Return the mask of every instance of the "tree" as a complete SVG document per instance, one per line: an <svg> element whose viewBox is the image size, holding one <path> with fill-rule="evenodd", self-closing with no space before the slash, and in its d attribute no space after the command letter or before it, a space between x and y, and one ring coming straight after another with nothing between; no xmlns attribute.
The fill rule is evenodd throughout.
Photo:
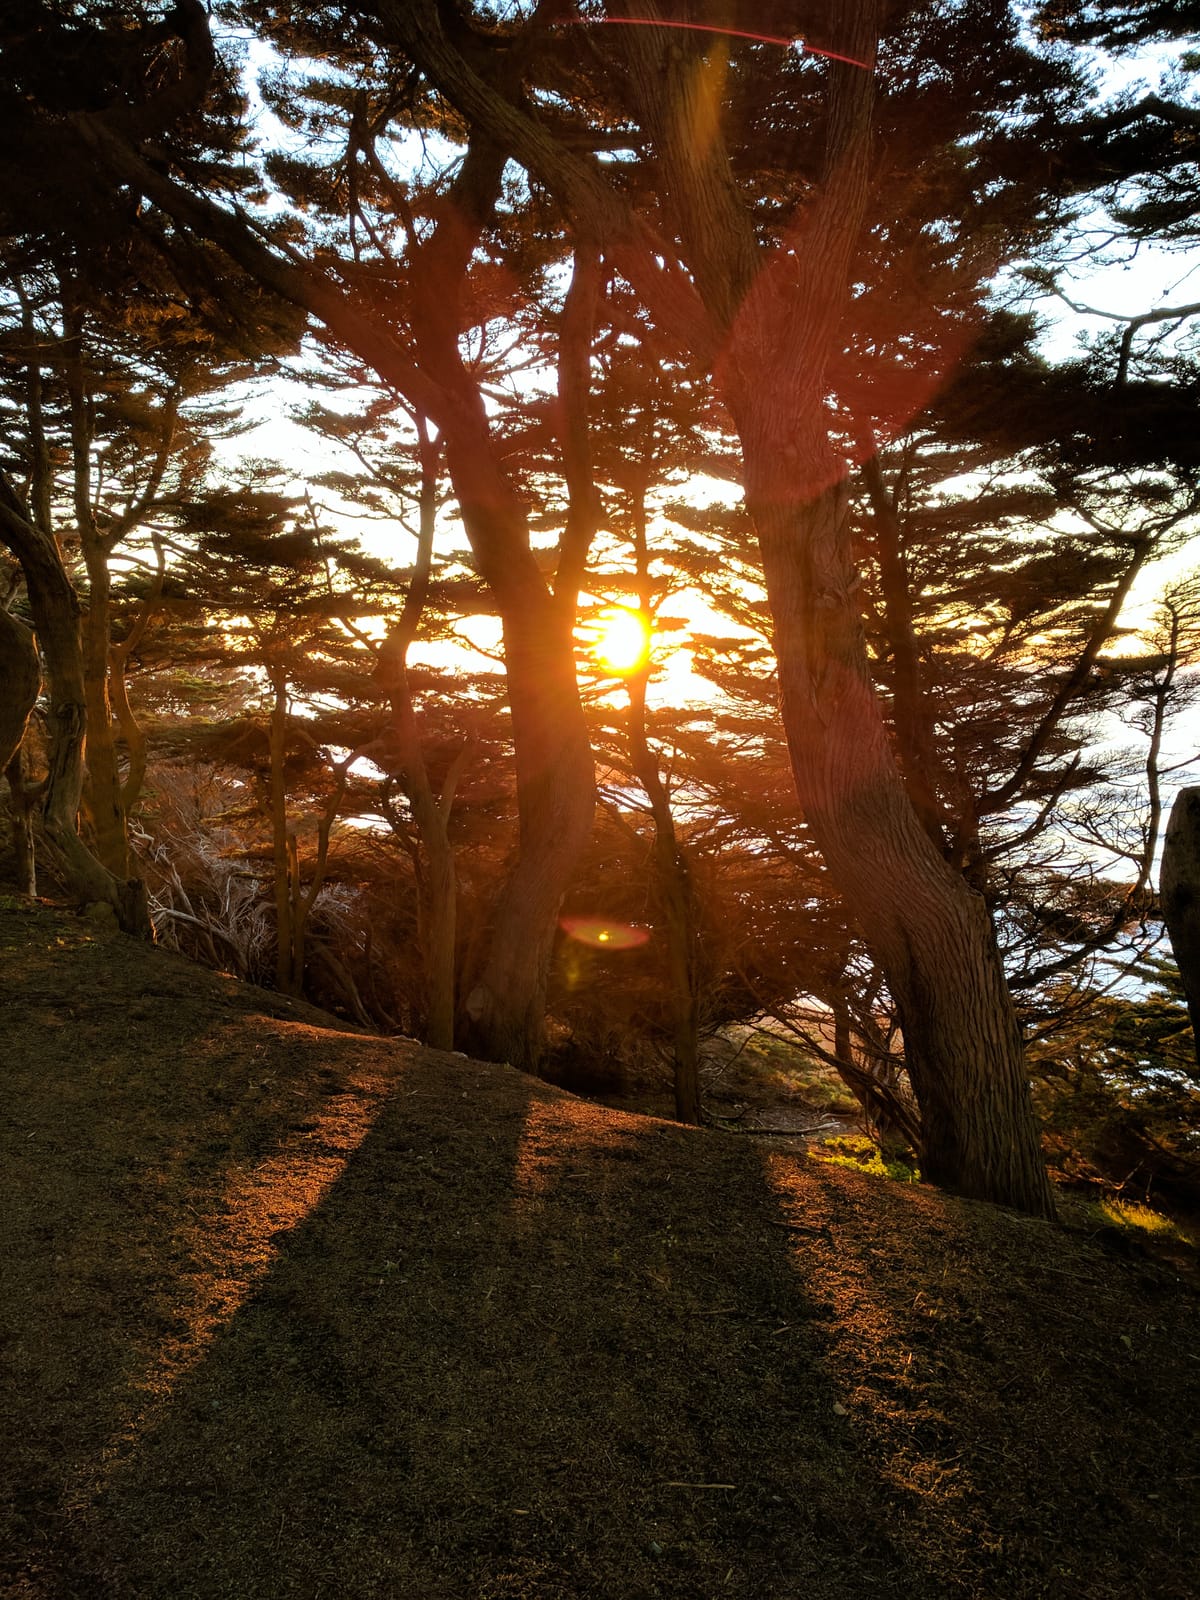
<svg viewBox="0 0 1200 1600"><path fill-rule="evenodd" d="M418 885L418 927L426 978L425 1041L436 1048L451 1050L454 1044L457 976L457 879L450 821L455 792L472 743L465 740L437 791L431 779L410 672L409 657L429 607L434 570L434 547L441 491L441 442L423 413L411 413L395 393L380 396L362 417L311 405L302 415L308 425L351 451L362 472L355 478L340 472L324 475L323 484L349 496L357 506L387 516L415 536L416 552L403 604L374 655L374 677L391 710L387 724L361 749L397 780L406 800L419 843L412 845ZM388 801L384 809L395 832L407 841L409 835ZM413 442L398 440L395 425L403 417L412 426ZM352 374L359 384L366 375Z"/></svg>
<svg viewBox="0 0 1200 1600"><path fill-rule="evenodd" d="M665 343L710 369L739 436L746 493L771 607L785 722L799 800L833 878L876 949L904 1022L908 1063L925 1118L927 1174L953 1187L1041 1212L1050 1210L1013 1016L985 903L940 854L905 792L872 680L853 567L846 471L860 441L914 412L969 331L981 286L1001 260L1050 227L1057 202L1078 177L1048 178L1029 151L1059 142L1071 74L1025 49L1009 7L992 0L900 13L886 42L887 90L877 101L871 76L884 8L833 0L817 33L840 59L827 66L752 44L726 45L652 26L608 29L583 56L543 18L499 26L489 8L416 3L372 7L371 44L323 13L314 43L343 63L385 60L391 76L352 116L345 189L357 192L370 171L387 216L402 216L407 196L370 159L384 127L433 121L465 141L463 164L409 236L411 317L366 315L342 285L385 287L395 272L320 261L209 199L139 149L147 133L198 103L214 61L199 8L180 5L172 25L187 37L168 91L141 106L76 113L68 134L120 185L128 185L173 218L175 238L211 238L245 270L318 317L436 421L477 558L504 614L525 854L499 913L490 972L476 1003L495 1043L529 1031L554 910L584 832L590 782L573 684L566 681L571 582L546 593L478 388L466 381L458 338L468 319L460 294L494 214L504 162L514 159L530 177L528 215L569 233L578 272L600 252L641 298ZM691 6L687 17L719 36L723 18ZM289 34L269 5L246 13ZM516 947L510 938L524 918L539 932ZM672 20L646 4L639 21ZM597 147L627 154L600 162ZM590 524L581 503L573 529Z"/></svg>
<svg viewBox="0 0 1200 1600"><path fill-rule="evenodd" d="M1185 991L1197 1053L1200 1062L1200 787L1181 787L1173 806L1166 834L1160 881L1163 915Z"/></svg>
<svg viewBox="0 0 1200 1600"><path fill-rule="evenodd" d="M784 716L800 803L831 873L880 957L904 1022L907 1060L924 1114L927 1174L945 1185L1047 1214L1052 1208L1021 1060L1020 1041L985 905L942 860L912 811L895 766L869 675L849 546L845 466L825 410L872 190L872 75L858 65L831 63L820 99L812 77L797 86L813 121L805 131L804 204L762 228L736 161L747 153L722 129L716 109L725 46L677 40L665 29L630 28L595 51L622 71L612 99L654 158L655 224L637 213L603 170L527 113L486 68L488 35L460 17L447 26L433 3L379 8L386 30L418 61L461 116L499 142L554 194L581 235L600 239L666 331L713 365L741 442L747 507L756 530L770 602ZM826 19L840 56L874 62L882 8L834 4ZM935 131L942 152L988 116L962 100ZM965 239L975 216L963 215L958 273L983 266ZM754 63L771 89L780 77L759 54ZM1008 23L991 7L992 51ZM928 39L904 40L916 56ZM662 19L649 5L638 16Z"/></svg>
<svg viewBox="0 0 1200 1600"><path fill-rule="evenodd" d="M533 1067L538 1055L547 965L562 894L590 826L594 793L592 767L574 678L572 630L582 518L573 518L557 587L549 589L530 547L527 514L504 463L476 377L463 360L458 340L472 320L470 269L481 240L493 222L504 162L491 140L475 140L447 195L431 191L421 206L437 220L408 234L407 291L401 303L386 290L397 274L388 251L380 262L324 268L285 246L273 247L260 228L147 166L136 148L146 129L201 103L215 66L206 17L200 5L183 4L173 20L180 69L171 86L132 115L118 110L75 117L67 142L79 141L117 183L153 193L176 227L164 248L185 266L192 238L210 239L268 288L313 315L440 429L450 476L480 572L492 589L503 621L520 809L521 848L494 912L492 939L465 1006L475 1049ZM394 219L373 238L394 237L394 224L417 214L374 146L406 99L385 99L382 116L350 123L354 202L368 193ZM324 32L316 46L340 60L338 40L358 50L354 35Z"/></svg>
<svg viewBox="0 0 1200 1600"><path fill-rule="evenodd" d="M37 5L18 5L0 28L6 75L0 117L13 162L0 211L2 344L0 418L7 458L0 479L0 533L20 563L45 667L51 708L48 774L41 797L45 831L81 901L107 901L128 932L151 933L142 886L130 872L125 814L140 780L137 734L124 693L123 666L147 615L143 606L126 639L113 648L111 559L120 544L163 504L196 486L196 438L216 417L193 410L191 434L179 413L198 392L231 379L228 321L223 344L213 323L198 336L190 315L171 295L157 248L147 248L126 198L91 188L78 171L59 170L46 191L49 151L25 142L30 130L21 94L11 92L8 72L31 73L59 117L72 106L116 92L130 105L148 94L164 29L108 32L88 50L89 19L50 18ZM113 683L116 714L132 749L127 772L119 771L109 684ZM267 317L254 326L260 354L279 342L279 327L267 338ZM89 813L89 840L77 827L81 801ZM39 61L38 50L52 44L53 56Z"/></svg>
<svg viewBox="0 0 1200 1600"><path fill-rule="evenodd" d="M5 608L0 607L0 766L5 771L9 785L17 884L19 893L32 897L36 889L35 861L21 750L28 718L36 703L41 684L40 669L35 641L29 629Z"/></svg>

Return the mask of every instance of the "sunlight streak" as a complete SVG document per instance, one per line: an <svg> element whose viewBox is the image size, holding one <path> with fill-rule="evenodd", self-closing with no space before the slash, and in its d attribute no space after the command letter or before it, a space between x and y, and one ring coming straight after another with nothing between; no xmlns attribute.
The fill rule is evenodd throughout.
<svg viewBox="0 0 1200 1600"><path fill-rule="evenodd" d="M636 1132L625 1115L583 1100L554 1099L529 1104L514 1164L513 1186L518 1209L548 1198L561 1180L597 1182L595 1172L587 1166L588 1155L598 1150L632 1145Z"/></svg>
<svg viewBox="0 0 1200 1600"><path fill-rule="evenodd" d="M130 1402L124 1419L96 1457L84 1466L67 1499L78 1508L92 1501L164 1413L181 1382L201 1364L218 1337L264 1281L289 1236L324 1199L366 1137L395 1084L373 1076L352 1079L303 1124L303 1130L253 1167L231 1169L224 1190L201 1211L188 1207L175 1229L177 1245L190 1257L191 1269L178 1274L178 1300L170 1309L174 1319L172 1335L156 1341L153 1355L132 1382ZM302 1024L277 1021L272 1026L281 1033L308 1035L321 1032Z"/></svg>

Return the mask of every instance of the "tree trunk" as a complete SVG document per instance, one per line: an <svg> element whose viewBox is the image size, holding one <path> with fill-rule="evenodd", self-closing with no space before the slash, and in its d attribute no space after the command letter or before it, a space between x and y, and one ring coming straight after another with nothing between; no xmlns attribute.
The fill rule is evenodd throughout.
<svg viewBox="0 0 1200 1600"><path fill-rule="evenodd" d="M41 683L39 660L32 631L0 606L0 768L4 768L21 746L28 718L36 703Z"/></svg>
<svg viewBox="0 0 1200 1600"><path fill-rule="evenodd" d="M14 856L14 880L17 893L31 900L36 896L36 852L33 828L33 812L40 789L25 782L22 748L18 747L6 765L5 772L9 788L9 805L12 822L12 836Z"/></svg>
<svg viewBox="0 0 1200 1600"><path fill-rule="evenodd" d="M539 580L522 599L506 585L500 599L517 781L520 848L493 912L489 949L466 998L467 1049L536 1072L540 1054L547 978L561 904L582 851L590 838L595 800L593 761L574 671L573 612L554 603Z"/></svg>
<svg viewBox="0 0 1200 1600"><path fill-rule="evenodd" d="M695 904L689 867L677 840L669 796L646 735L645 698L648 672L643 670L629 680L631 763L650 801L654 830L654 875L655 899L667 945L673 1042L673 1082L676 1120L696 1127L703 1121L699 1073L699 995Z"/></svg>
<svg viewBox="0 0 1200 1600"><path fill-rule="evenodd" d="M922 1114L924 1175L943 1187L1045 1216L1053 1216L1053 1200L1041 1156L1018 1028L985 902L942 859L915 814L891 755L879 704L871 683L849 548L846 490L824 441L807 451L808 474L827 461L826 486L802 499L788 492L779 443L742 416L748 507L758 531L779 667L783 718L799 800L833 880L882 965L904 1030L906 1063Z"/></svg>
<svg viewBox="0 0 1200 1600"><path fill-rule="evenodd" d="M106 553L99 541L85 537L84 552L89 578L88 602L82 625L83 659L88 728L85 799L94 837L95 852L103 865L118 878L129 874L129 850L109 691L110 578Z"/></svg>
<svg viewBox="0 0 1200 1600"><path fill-rule="evenodd" d="M901 768L910 798L921 823L940 852L945 854L944 820L936 776L937 766L934 732L925 690L912 608L912 588L902 540L900 519L884 485L878 454L872 453L863 465L862 476L870 498L887 639L892 658L893 720Z"/></svg>
<svg viewBox="0 0 1200 1600"><path fill-rule="evenodd" d="M860 1105L886 1159L907 1159L910 1153L921 1159L922 1133L917 1108L898 1091L893 1074L885 1075L856 1056L850 1008L844 993L836 982L831 986L828 998L834 1021L834 1064L839 1076Z"/></svg>
<svg viewBox="0 0 1200 1600"><path fill-rule="evenodd" d="M377 676L386 689L391 707L388 765L395 761L424 855L425 873L418 873L418 918L425 978L425 1011L424 1042L437 1049L453 1049L456 984L457 880L454 849L447 830L453 789L449 787L441 803L434 792L426 765L404 657L408 644L400 634L393 650L391 638L381 655Z"/></svg>
<svg viewBox="0 0 1200 1600"><path fill-rule="evenodd" d="M8 781L17 892L31 898L36 894L36 867L32 824L33 792L25 783L22 755L22 743L27 722L40 690L40 668L37 650L32 632L0 607L0 762Z"/></svg>
<svg viewBox="0 0 1200 1600"><path fill-rule="evenodd" d="M1183 984L1192 1025L1197 1059L1200 1063L1200 787L1187 787L1180 790L1173 805L1166 831L1160 877L1160 895L1164 920Z"/></svg>
<svg viewBox="0 0 1200 1600"><path fill-rule="evenodd" d="M457 878L454 848L449 837L449 820L459 763L453 764L440 798L434 793L425 758L407 667L408 650L417 635L430 586L437 513L440 447L423 412L413 414L419 442L421 473L417 554L411 583L401 615L380 651L375 675L387 694L391 708L390 733L403 786L425 856L426 873L417 872L419 925L425 980L425 1042L436 1049L453 1049L456 1001Z"/></svg>
<svg viewBox="0 0 1200 1600"><path fill-rule="evenodd" d="M137 879L122 879L109 872L88 849L78 833L78 815L83 783L83 759L87 720L78 600L52 538L34 525L12 487L0 475L0 517L5 539L21 564L46 671L50 702L50 751L43 809L45 836L61 860L69 888L83 904L102 902L113 906L120 928L141 937L153 937L144 883Z"/></svg>
<svg viewBox="0 0 1200 1600"><path fill-rule="evenodd" d="M269 754L269 813L272 837L273 879L277 937L275 979L281 993L299 995L302 985L303 958L295 947L295 872L298 866L294 844L287 827L285 758L287 727L287 675L280 669L269 667L268 672L273 692L268 734Z"/></svg>

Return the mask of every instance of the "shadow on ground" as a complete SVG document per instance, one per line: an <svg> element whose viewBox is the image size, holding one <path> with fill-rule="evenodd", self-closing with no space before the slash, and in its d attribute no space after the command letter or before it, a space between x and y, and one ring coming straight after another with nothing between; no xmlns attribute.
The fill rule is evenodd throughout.
<svg viewBox="0 0 1200 1600"><path fill-rule="evenodd" d="M321 1028L317 1020L121 941L101 951L68 940L4 965L2 975L40 1048L8 1081L17 1206L3 1243L20 1281L4 1293L6 1383L21 1444L13 1457L5 1592L26 1600L395 1597L399 1600L617 1600L882 1596L1190 1596L1196 1459L1179 1418L1198 1396L1181 1355L1196 1309L1189 1293L1020 1218L758 1150L753 1143L606 1111L501 1069Z"/></svg>

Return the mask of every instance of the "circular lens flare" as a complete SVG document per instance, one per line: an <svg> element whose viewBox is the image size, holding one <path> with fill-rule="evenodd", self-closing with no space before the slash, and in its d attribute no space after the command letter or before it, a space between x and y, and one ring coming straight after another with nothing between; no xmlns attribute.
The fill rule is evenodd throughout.
<svg viewBox="0 0 1200 1600"><path fill-rule="evenodd" d="M592 948L619 950L636 948L648 942L650 936L647 929L634 925L609 921L605 919L582 917L564 917L559 924L567 936Z"/></svg>
<svg viewBox="0 0 1200 1600"><path fill-rule="evenodd" d="M650 622L644 613L623 607L612 607L601 613L596 640L593 649L596 658L605 669L616 676L627 676L639 671L649 659L651 638Z"/></svg>

